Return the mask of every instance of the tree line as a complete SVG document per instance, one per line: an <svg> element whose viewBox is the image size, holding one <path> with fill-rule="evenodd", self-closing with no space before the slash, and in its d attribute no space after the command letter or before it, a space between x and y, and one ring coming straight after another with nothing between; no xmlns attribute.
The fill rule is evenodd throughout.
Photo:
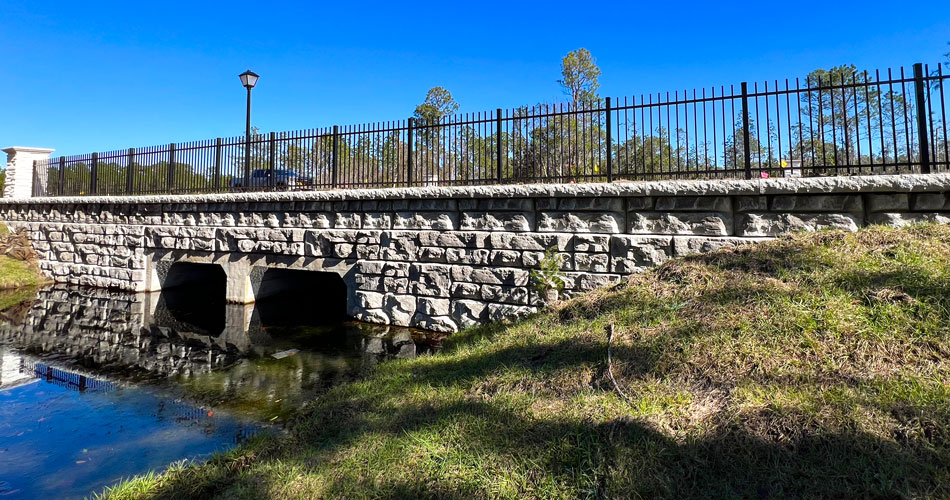
<svg viewBox="0 0 950 500"><path fill-rule="evenodd" d="M337 186L343 187L407 185L410 161L414 184L474 184L497 176L500 157L502 177L517 182L543 179L567 182L596 179L604 174L608 156L618 177L645 178L705 176L736 171L745 167L744 122L748 121L751 166L773 175L784 175L792 166L819 175L847 165L895 165L913 162L917 144L913 90L903 83L877 84L884 76L846 64L810 72L798 83L809 91L781 93L773 86L750 101L757 106L743 117L735 90L717 100L689 100L684 92L676 104L657 104L618 110L619 103L613 103L611 143L608 148L605 100L599 93L601 72L592 53L583 47L566 54L561 62L561 77L557 80L566 98L565 102L536 104L506 111L500 132L495 112L459 114L460 105L446 87L433 86L413 112L413 134L410 140L405 122L368 129L345 128L336 141L330 133L302 138L280 133L275 149L277 168L298 172L318 185L330 186L336 145ZM213 187L213 170L209 165L175 161L175 185L190 191L210 191ZM162 160L135 165L135 192L167 192L168 161ZM124 192L126 166L122 161L99 162L97 192L105 194ZM218 183L226 189L232 178L243 178L245 158L243 146L229 148ZM91 173L89 162L69 163L64 174L67 190L86 193ZM254 128L249 167L253 170L270 167L270 143ZM933 132L940 152L945 150L946 134L939 119ZM53 164L49 182L58 184L56 168ZM934 84L931 93L944 92ZM657 94L655 103L663 102L664 96Z"/></svg>

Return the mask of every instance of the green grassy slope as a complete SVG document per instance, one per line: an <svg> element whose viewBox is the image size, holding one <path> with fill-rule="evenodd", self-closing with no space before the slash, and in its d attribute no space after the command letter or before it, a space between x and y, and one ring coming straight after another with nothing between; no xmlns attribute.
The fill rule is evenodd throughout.
<svg viewBox="0 0 950 500"><path fill-rule="evenodd" d="M685 498L950 497L950 227L924 226L901 230L874 227L857 233L821 232L672 262L614 289L597 291L512 325L488 325L453 336L444 352L434 356L383 363L368 379L339 387L301 411L287 437L263 438L200 466L176 466L163 475L132 480L111 491L112 498L358 498L362 497L515 498ZM608 377L606 329L614 323L611 370L625 399Z"/></svg>

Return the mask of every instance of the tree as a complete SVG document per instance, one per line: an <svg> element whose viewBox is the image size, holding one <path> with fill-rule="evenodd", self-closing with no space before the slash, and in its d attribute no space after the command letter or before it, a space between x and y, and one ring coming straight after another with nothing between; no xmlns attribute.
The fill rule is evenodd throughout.
<svg viewBox="0 0 950 500"><path fill-rule="evenodd" d="M568 53L562 60L562 79L557 81L564 89L565 93L571 96L572 102L576 104L589 104L598 100L597 93L599 86L598 79L601 73L595 60L587 49L580 48Z"/></svg>
<svg viewBox="0 0 950 500"><path fill-rule="evenodd" d="M449 91L442 87L437 86L432 88L428 91L424 102L415 108L414 117L419 120L422 124L436 124L444 116L453 113L458 110L459 106Z"/></svg>
<svg viewBox="0 0 950 500"><path fill-rule="evenodd" d="M414 116L417 120L418 132L415 139L414 152L414 170L419 173L417 178L426 183L448 178L446 171L451 160L443 154L445 149L452 149L451 145L445 143L444 139L451 140L451 137L443 138L443 127L439 126L444 117L453 113L458 110L459 106L452 96L450 92L442 87L433 87L428 91L424 102L416 107Z"/></svg>

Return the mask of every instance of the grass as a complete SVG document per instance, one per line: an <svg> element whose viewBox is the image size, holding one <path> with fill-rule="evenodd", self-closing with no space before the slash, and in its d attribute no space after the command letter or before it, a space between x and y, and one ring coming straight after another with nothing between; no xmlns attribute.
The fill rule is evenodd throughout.
<svg viewBox="0 0 950 500"><path fill-rule="evenodd" d="M513 324L490 324L454 335L439 355L382 363L366 379L336 387L298 412L287 436L263 436L201 465L177 465L162 474L135 478L103 493L108 498L662 498L812 498L816 497L949 498L950 489L950 227L929 225L900 230L876 227L855 233L827 232L798 235L763 244L674 261L612 289L595 291ZM619 396L607 375L605 330L613 323L612 372L628 399Z"/></svg>
<svg viewBox="0 0 950 500"><path fill-rule="evenodd" d="M36 264L36 257L29 240L25 232L11 233L7 227L0 223L0 290L8 290L26 288L34 288L49 281L44 278ZM7 294L0 301L0 311L12 305L7 303L13 295Z"/></svg>

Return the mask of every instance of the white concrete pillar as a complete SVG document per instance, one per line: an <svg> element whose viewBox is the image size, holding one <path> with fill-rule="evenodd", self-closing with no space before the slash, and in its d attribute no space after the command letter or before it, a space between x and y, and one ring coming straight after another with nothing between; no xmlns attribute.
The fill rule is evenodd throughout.
<svg viewBox="0 0 950 500"><path fill-rule="evenodd" d="M8 157L3 190L3 198L27 198L32 196L33 184L33 169L34 161L48 159L54 149L13 146L1 150L7 153ZM41 179L41 185L45 188L47 179Z"/></svg>

